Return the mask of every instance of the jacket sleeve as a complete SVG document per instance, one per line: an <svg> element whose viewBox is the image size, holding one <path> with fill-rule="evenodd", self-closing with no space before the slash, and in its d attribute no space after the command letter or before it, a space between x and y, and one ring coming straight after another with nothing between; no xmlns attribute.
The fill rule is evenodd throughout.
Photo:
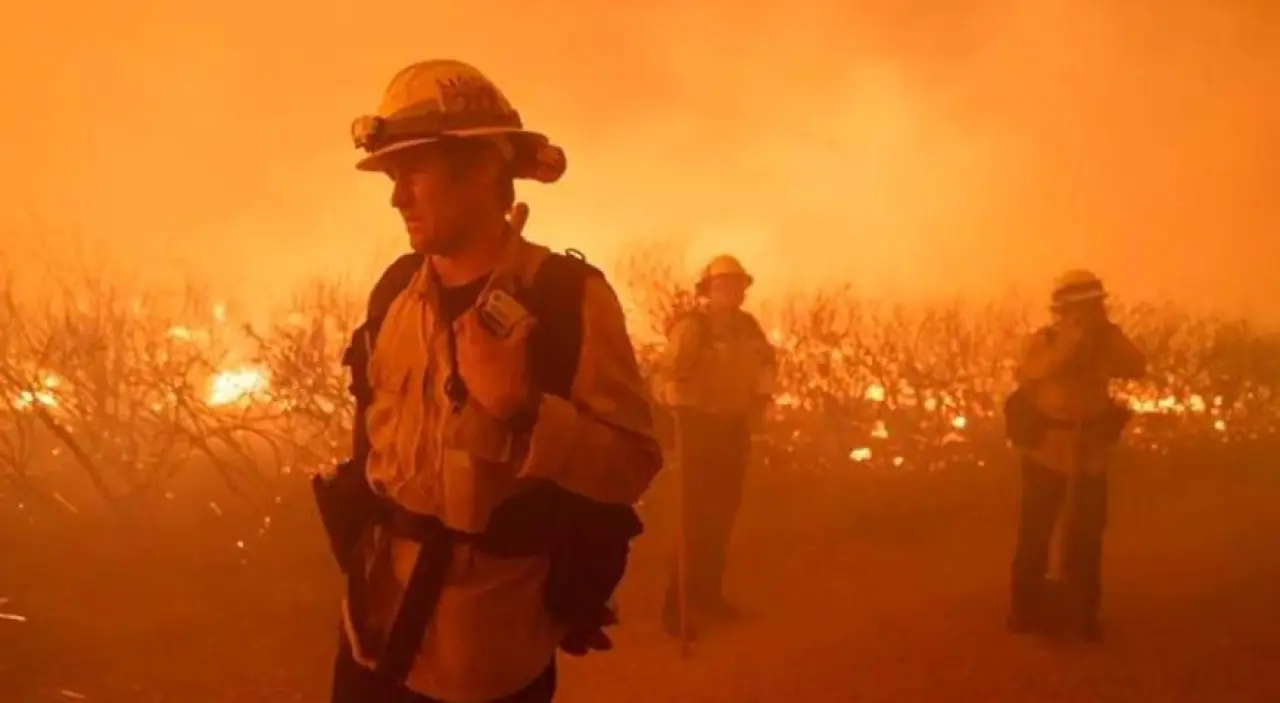
<svg viewBox="0 0 1280 703"><path fill-rule="evenodd" d="M662 454L655 439L649 396L642 378L619 301L603 276L588 279L583 296L583 341L578 371L570 394L573 401L550 395L542 396L520 477L547 479L588 498L605 503L632 504L643 494L662 464Z"/></svg>
<svg viewBox="0 0 1280 703"><path fill-rule="evenodd" d="M1145 355L1127 335L1117 327L1114 330L1107 356L1107 373L1112 378L1134 380L1142 378L1146 374L1147 360Z"/></svg>
<svg viewBox="0 0 1280 703"><path fill-rule="evenodd" d="M1017 381L1022 384L1038 381L1057 375L1064 370L1073 357L1083 337L1077 328L1068 327L1052 335L1045 329L1032 335L1026 344L1016 374Z"/></svg>

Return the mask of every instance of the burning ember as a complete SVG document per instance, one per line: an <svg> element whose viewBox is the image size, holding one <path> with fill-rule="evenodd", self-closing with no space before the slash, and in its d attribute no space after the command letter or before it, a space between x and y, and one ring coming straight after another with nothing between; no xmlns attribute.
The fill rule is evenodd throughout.
<svg viewBox="0 0 1280 703"><path fill-rule="evenodd" d="M51 374L41 374L41 378L35 389L20 391L11 401L12 406L18 410L29 410L36 406L48 408L55 408L58 404L55 391L62 383L61 377Z"/></svg>
<svg viewBox="0 0 1280 703"><path fill-rule="evenodd" d="M255 396L259 396L269 388L269 380L267 374L260 369L246 367L232 370L220 371L211 377L206 401L212 406L216 407L251 401Z"/></svg>

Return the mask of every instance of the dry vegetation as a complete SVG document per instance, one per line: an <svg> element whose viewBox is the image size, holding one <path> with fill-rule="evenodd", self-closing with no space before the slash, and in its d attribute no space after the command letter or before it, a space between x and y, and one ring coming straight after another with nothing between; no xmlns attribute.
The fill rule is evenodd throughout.
<svg viewBox="0 0 1280 703"><path fill-rule="evenodd" d="M345 336L358 320L362 300L348 287L315 285L263 330L235 325L221 305L194 294L143 299L115 289L105 280L87 279L36 306L20 304L11 291L0 292L0 419L0 491L25 507L83 511L88 489L96 505L133 513L165 497L178 474L203 471L258 511L265 511L278 475L321 469L346 450L351 413L345 372L338 364ZM837 288L794 297L763 309L762 318L781 354L781 394L759 448L760 462L771 469L800 472L927 471L981 467L1003 448L998 413L1029 318L1025 301L912 309L860 300ZM1280 426L1280 339L1240 321L1190 316L1172 305L1116 304L1117 318L1151 356L1151 379L1119 389L1140 417L1127 441L1140 450L1167 453L1181 445L1266 440ZM659 333L693 301L667 260L653 254L625 261L618 282L638 307L633 324ZM649 343L639 349L644 368L651 369L661 348Z"/></svg>
<svg viewBox="0 0 1280 703"><path fill-rule="evenodd" d="M833 288L792 297L761 309L762 321L780 352L780 397L758 451L765 466L792 471L848 471L853 463L868 469L908 471L981 467L1004 449L1000 413L1003 398L1012 390L1014 366L1033 320L1028 300L1003 300L980 306L962 304L917 308L859 299L847 289ZM1135 449L1166 454L1179 447L1275 438L1280 419L1280 337L1242 320L1191 316L1173 304L1116 303L1112 306L1115 318L1150 356L1150 375L1146 381L1116 387L1139 418L1127 439ZM658 334L693 304L692 295L678 284L674 267L659 258L646 256L624 263L622 281L636 302L640 318ZM659 357L659 344L640 349L647 367Z"/></svg>
<svg viewBox="0 0 1280 703"><path fill-rule="evenodd" d="M89 276L36 306L0 290L0 685L20 701L64 700L63 688L105 701L210 701L319 700L325 683L339 585L302 478L346 452L351 414L340 352L363 307L362 292L338 285L313 285L265 325L250 330L213 299L187 292L141 298ZM623 590L625 652L566 669L567 700L755 700L745 691L787 698L806 676L820 692L799 696L806 700L849 700L839 689L889 692L883 700L934 700L977 671L994 700L1174 700L1180 685L1121 647L1113 665L1127 684L1109 682L1073 663L1033 661L999 632L1012 478L997 415L1030 314L1023 301L913 309L866 301L834 288L766 305L761 317L781 351L782 393L757 448L763 471L754 472L735 538L750 555L733 557L734 589L764 621L716 644L695 662L678 663L653 626L673 527L669 480L646 497L646 530ZM1274 472L1266 469L1280 422L1280 340L1243 322L1189 316L1174 306L1117 305L1120 319L1152 357L1152 379L1120 390L1140 415L1127 441L1138 461L1118 475L1121 522L1117 596L1140 621L1127 627L1152 634L1130 649L1162 652L1147 659L1194 668L1218 641L1231 643L1231 659L1203 666L1216 691L1237 686L1240 700L1267 700L1265 677L1232 674L1263 660L1276 639L1248 623L1267 621L1268 562L1250 549L1270 527ZM655 339L692 301L668 259L646 253L625 263L615 281L634 307L633 330ZM1006 657L1044 671L1064 666L1116 697L1038 694L1007 675ZM1202 647L1165 646L1170 617ZM929 664L926 678L897 664L905 650ZM644 344L642 366L652 372L660 347ZM850 680L858 670L875 673L873 681ZM1242 641L1258 655L1237 657ZM875 628L892 619L893 637ZM1216 577L1211 564L1235 564ZM847 667L851 655L868 666Z"/></svg>

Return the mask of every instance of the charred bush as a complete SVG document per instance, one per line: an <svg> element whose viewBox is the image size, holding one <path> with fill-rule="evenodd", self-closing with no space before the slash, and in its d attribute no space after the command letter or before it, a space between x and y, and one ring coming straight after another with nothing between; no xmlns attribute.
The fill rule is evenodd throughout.
<svg viewBox="0 0 1280 703"><path fill-rule="evenodd" d="M349 452L352 406L340 353L361 316L363 292L332 283L314 284L264 326L237 324L223 307L196 294L135 296L90 277L29 305L0 290L0 494L13 503L65 511L83 510L88 496L127 513L170 501L179 484L197 505L216 504L200 491L229 491L251 513L260 517L295 486L279 477L323 470ZM768 301L758 314L780 355L779 394L757 443L761 467L778 474L929 473L952 469L979 469L1008 454L1001 430L1000 406L1013 384L1013 367L1032 322L1029 305L1019 300L911 307L861 299L848 288L833 287ZM1113 313L1151 358L1148 379L1115 388L1138 416L1125 441L1133 451L1161 454L1275 440L1280 418L1280 338L1243 321L1191 315L1175 304L1115 304ZM643 372L653 375L671 322L697 305L690 286L665 250L655 248L624 261L614 279L628 308Z"/></svg>

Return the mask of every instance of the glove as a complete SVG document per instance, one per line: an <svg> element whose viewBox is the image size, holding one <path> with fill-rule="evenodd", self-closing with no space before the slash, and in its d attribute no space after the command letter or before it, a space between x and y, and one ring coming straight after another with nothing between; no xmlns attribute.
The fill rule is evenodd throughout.
<svg viewBox="0 0 1280 703"><path fill-rule="evenodd" d="M565 635L560 644L560 649L570 656L584 656L592 651L610 651L613 647L613 643L610 637L605 633L603 628L617 624L618 620L614 612L611 608L607 614L603 627L593 629L579 628L571 628Z"/></svg>

